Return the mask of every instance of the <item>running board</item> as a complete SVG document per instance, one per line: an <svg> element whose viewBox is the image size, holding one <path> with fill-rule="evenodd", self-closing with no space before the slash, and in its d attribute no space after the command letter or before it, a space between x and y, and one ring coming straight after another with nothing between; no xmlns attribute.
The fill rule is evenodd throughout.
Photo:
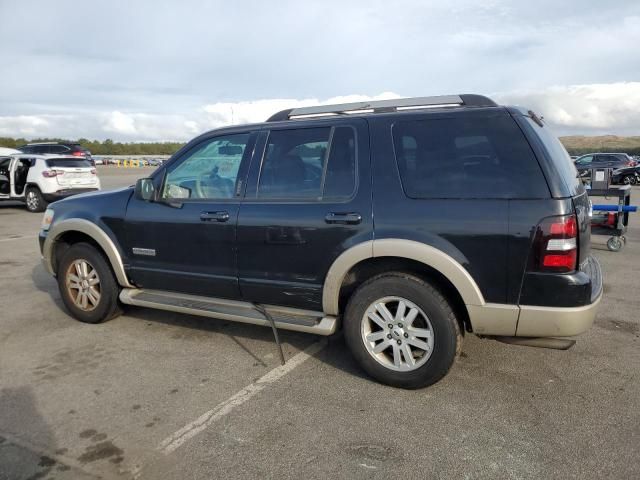
<svg viewBox="0 0 640 480"><path fill-rule="evenodd" d="M246 302L191 295L164 291L125 288L121 292L119 297L121 302L125 304L219 319L264 326L271 326L269 321L253 304ZM337 318L332 316L326 316L321 312L312 311L286 307L261 305L273 319L277 328L326 336L334 333L337 326Z"/></svg>

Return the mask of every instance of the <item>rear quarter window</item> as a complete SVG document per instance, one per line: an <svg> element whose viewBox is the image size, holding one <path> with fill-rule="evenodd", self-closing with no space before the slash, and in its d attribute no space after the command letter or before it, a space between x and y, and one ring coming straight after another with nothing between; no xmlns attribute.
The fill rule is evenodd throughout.
<svg viewBox="0 0 640 480"><path fill-rule="evenodd" d="M407 196L413 198L452 198L459 199L482 198L548 198L549 190L537 160L523 134L512 118L505 115L483 117L474 115L443 118L408 120L395 123L392 128L395 153L403 188Z"/></svg>
<svg viewBox="0 0 640 480"><path fill-rule="evenodd" d="M569 192L578 192L582 187L581 182L576 167L567 151L558 138L550 129L548 125L540 126L529 116L525 116L526 121L531 127L542 143L557 170L560 177L569 190ZM586 157L582 157L576 163L583 167L588 167L593 160L593 155Z"/></svg>

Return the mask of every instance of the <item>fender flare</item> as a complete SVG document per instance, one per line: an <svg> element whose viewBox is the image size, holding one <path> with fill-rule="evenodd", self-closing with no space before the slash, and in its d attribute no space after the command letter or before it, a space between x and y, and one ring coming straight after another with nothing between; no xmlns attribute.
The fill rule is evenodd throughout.
<svg viewBox="0 0 640 480"><path fill-rule="evenodd" d="M106 255L116 276L118 282L122 287L131 288L135 287L130 284L126 275L121 255L113 241L104 230L94 223L84 219L74 218L69 218L56 223L50 228L43 246L43 257L46 269L53 275L56 275L53 258L54 248L55 244L60 236L67 232L73 231L82 233L92 238L102 249Z"/></svg>
<svg viewBox="0 0 640 480"><path fill-rule="evenodd" d="M444 252L429 245L412 240L387 238L389 239L372 240L355 245L344 252L334 261L329 270L324 282L322 303L324 313L328 315L339 315L339 294L344 278L353 266L366 259L381 257L396 257L414 260L424 264L438 271L450 281L458 291L466 305L485 306L485 301L479 288L469 273L460 263Z"/></svg>

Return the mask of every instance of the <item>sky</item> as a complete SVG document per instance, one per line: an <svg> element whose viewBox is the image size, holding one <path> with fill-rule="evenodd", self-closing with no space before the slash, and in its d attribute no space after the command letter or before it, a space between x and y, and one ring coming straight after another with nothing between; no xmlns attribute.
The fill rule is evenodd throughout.
<svg viewBox="0 0 640 480"><path fill-rule="evenodd" d="M512 1L316 0L295 1L111 0L105 3L83 0L0 0L0 137L55 137L129 141L187 140L206 130L233 123L260 122L278 110L297 106L369 99L468 93L486 94L500 103L528 106L543 116L558 135L640 135L640 0L558 0Z"/></svg>

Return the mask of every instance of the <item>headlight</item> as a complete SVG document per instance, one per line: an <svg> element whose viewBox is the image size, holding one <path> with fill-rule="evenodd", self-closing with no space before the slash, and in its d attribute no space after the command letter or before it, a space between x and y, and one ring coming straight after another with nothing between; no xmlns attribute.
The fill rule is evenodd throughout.
<svg viewBox="0 0 640 480"><path fill-rule="evenodd" d="M54 214L54 210L49 208L45 211L42 221L41 225L41 229L45 231L48 231L52 222L53 222Z"/></svg>

